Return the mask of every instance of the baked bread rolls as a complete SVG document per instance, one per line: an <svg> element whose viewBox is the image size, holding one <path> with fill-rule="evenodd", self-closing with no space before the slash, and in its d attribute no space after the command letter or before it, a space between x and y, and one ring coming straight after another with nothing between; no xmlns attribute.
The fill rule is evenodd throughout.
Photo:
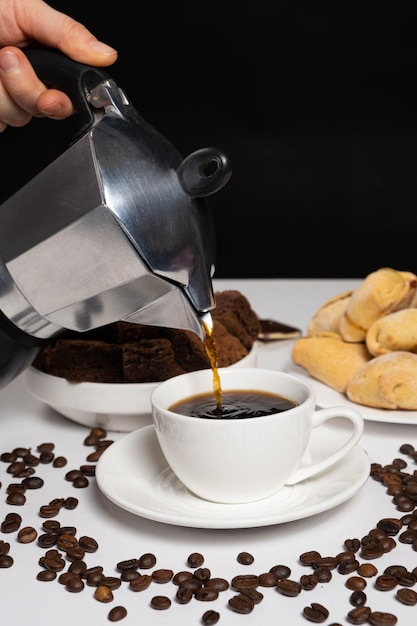
<svg viewBox="0 0 417 626"><path fill-rule="evenodd" d="M328 332L318 332L296 340L292 350L292 359L294 363L304 368L310 375L340 392L345 393L349 381L356 372L362 368L365 363L369 361L371 357L364 343L350 343L344 342L339 334Z"/></svg>
<svg viewBox="0 0 417 626"><path fill-rule="evenodd" d="M394 351L407 351L417 353L417 308L407 308L392 313L375 321L368 330L366 336L366 343L368 350L374 357Z"/></svg>
<svg viewBox="0 0 417 626"><path fill-rule="evenodd" d="M347 385L346 394L350 401L375 408L409 410L417 410L417 354L405 351L394 351L372 359L353 375Z"/></svg>
<svg viewBox="0 0 417 626"><path fill-rule="evenodd" d="M303 368L314 378L345 395L353 402L370 407L382 409L417 410L417 275L412 272L383 267L368 275L355 290L342 292L325 301L312 317L307 326L308 335L297 340L292 348L292 359L295 364Z"/></svg>
<svg viewBox="0 0 417 626"><path fill-rule="evenodd" d="M339 331L343 339L348 342L361 342L365 340L366 332L374 321L394 311L409 307L415 295L417 287L417 276L410 272L402 272L385 266L369 274L357 289L353 291L339 325Z"/></svg>
<svg viewBox="0 0 417 626"><path fill-rule="evenodd" d="M338 333L341 318L347 307L349 299L353 292L353 290L348 290L337 295L325 301L312 317L307 327L307 333L312 334L316 332L326 331Z"/></svg>

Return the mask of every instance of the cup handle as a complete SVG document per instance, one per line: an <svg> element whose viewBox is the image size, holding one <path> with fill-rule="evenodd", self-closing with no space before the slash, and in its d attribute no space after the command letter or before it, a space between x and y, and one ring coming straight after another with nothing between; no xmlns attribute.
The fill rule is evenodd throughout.
<svg viewBox="0 0 417 626"><path fill-rule="evenodd" d="M316 410L313 417L312 429L319 427L331 419L340 417L345 418L351 422L352 428L351 434L341 446L325 458L315 463L308 465L302 465L296 469L286 482L287 485L293 485L327 469L339 461L349 453L358 443L364 431L364 421L359 411L353 408L342 406L336 406Z"/></svg>

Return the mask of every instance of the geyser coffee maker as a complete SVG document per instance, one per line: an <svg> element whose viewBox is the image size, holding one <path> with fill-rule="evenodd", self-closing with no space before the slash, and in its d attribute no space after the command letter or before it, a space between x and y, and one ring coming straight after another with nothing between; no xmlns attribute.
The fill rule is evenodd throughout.
<svg viewBox="0 0 417 626"><path fill-rule="evenodd" d="M203 337L202 320L215 306L212 283L215 249L214 229L206 198L223 187L230 177L231 170L227 157L217 148L205 148L192 153L184 159L164 137L141 118L124 93L103 70L73 62L59 52L48 49L28 49L26 53L42 82L67 92L76 110L77 132L70 145L62 154L0 206L0 387L4 386L29 365L46 341L67 329L82 332L121 320L137 323L188 329Z"/></svg>

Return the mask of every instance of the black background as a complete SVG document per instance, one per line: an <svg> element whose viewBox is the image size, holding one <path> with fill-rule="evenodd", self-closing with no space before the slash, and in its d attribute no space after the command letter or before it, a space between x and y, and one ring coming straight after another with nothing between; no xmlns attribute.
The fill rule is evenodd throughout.
<svg viewBox="0 0 417 626"><path fill-rule="evenodd" d="M234 173L225 188L209 199L216 225L218 254L216 277L361 277L383 265L417 272L416 238L417 224L417 108L416 95L417 43L417 13L415 1L346 2L297 0L204 2L197 0L170 2L121 0L106 4L96 1L53 0L50 4L83 22L96 35L119 50L119 61L108 70L141 115L162 133L185 155L204 146L218 145L230 156ZM23 129L7 129L0 138L3 171L0 201L6 198L45 161L62 151L59 137L65 123L36 120Z"/></svg>

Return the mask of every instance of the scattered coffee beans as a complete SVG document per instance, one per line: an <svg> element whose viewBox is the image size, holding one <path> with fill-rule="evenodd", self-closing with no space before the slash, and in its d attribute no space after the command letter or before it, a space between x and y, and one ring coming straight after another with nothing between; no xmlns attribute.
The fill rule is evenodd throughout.
<svg viewBox="0 0 417 626"><path fill-rule="evenodd" d="M299 555L299 562L312 570L296 579L291 579L291 568L284 564L274 565L268 571L235 576L229 581L222 577L212 577L210 569L204 566L205 558L199 551L191 552L185 560L189 570L175 572L168 568L159 568L146 575L141 570L156 568L156 555L150 552L117 562L116 567L121 576L105 574L101 565L87 566L85 555L97 552L100 546L93 536L79 534L75 526L62 526L56 518L62 509L69 511L78 508L79 500L74 497L56 497L40 507L39 516L43 519L39 536L35 526L26 525L21 527L22 517L14 511L6 514L0 526L1 533L16 533L16 541L23 544L34 543L47 551L39 559L40 570L35 578L39 581L56 581L72 593L79 593L87 586L95 588L94 598L102 603L111 602L118 588L124 583L133 591L143 591L153 584L171 583L178 588L174 597L177 604L187 604L193 600L207 603L217 601L222 593L232 588L234 594L224 604L235 613L249 614L265 598L259 589L273 589L285 596L296 597L303 591L312 591L318 584L331 583L334 573L347 576L345 586L352 591L348 601L353 608L345 615L349 624L369 624L373 626L395 626L398 620L394 614L375 610L367 605L367 596L364 591L368 579L375 577L373 585L377 591L392 593L397 602L407 606L417 606L417 566L411 571L399 564L388 565L381 574L371 561L391 552L397 545L397 541L417 552L417 471L407 472L407 461L397 458L388 465L371 464L371 477L382 485L401 515L384 517L361 539L355 537L343 540L344 551L334 555L324 556L314 549ZM7 464L5 471L15 479L7 485L5 501L9 506L23 506L26 502L27 491L44 488L44 480L36 474L37 465L48 463L57 468L68 464L64 456L55 456L54 443L43 443L36 447L37 454L33 454L30 448L22 446L0 455L0 460ZM83 443L95 449L87 457L84 465L66 472L65 479L76 488L88 487L90 478L95 478L95 463L111 442L102 428L91 429ZM330 612L321 604L313 602L303 610L303 617L313 623L327 622ZM14 566L14 560L10 553L10 543L0 539L0 569ZM168 595L154 595L149 603L152 608L162 611L170 608L172 602ZM215 608L203 612L201 620L202 626L212 626L220 620L220 614ZM109 611L107 620L115 622L127 616L127 609L119 604ZM254 557L249 551L241 551L237 556L237 563L247 566L253 565ZM399 451L417 463L417 451L409 444L404 444ZM335 621L327 626L341 626Z"/></svg>

